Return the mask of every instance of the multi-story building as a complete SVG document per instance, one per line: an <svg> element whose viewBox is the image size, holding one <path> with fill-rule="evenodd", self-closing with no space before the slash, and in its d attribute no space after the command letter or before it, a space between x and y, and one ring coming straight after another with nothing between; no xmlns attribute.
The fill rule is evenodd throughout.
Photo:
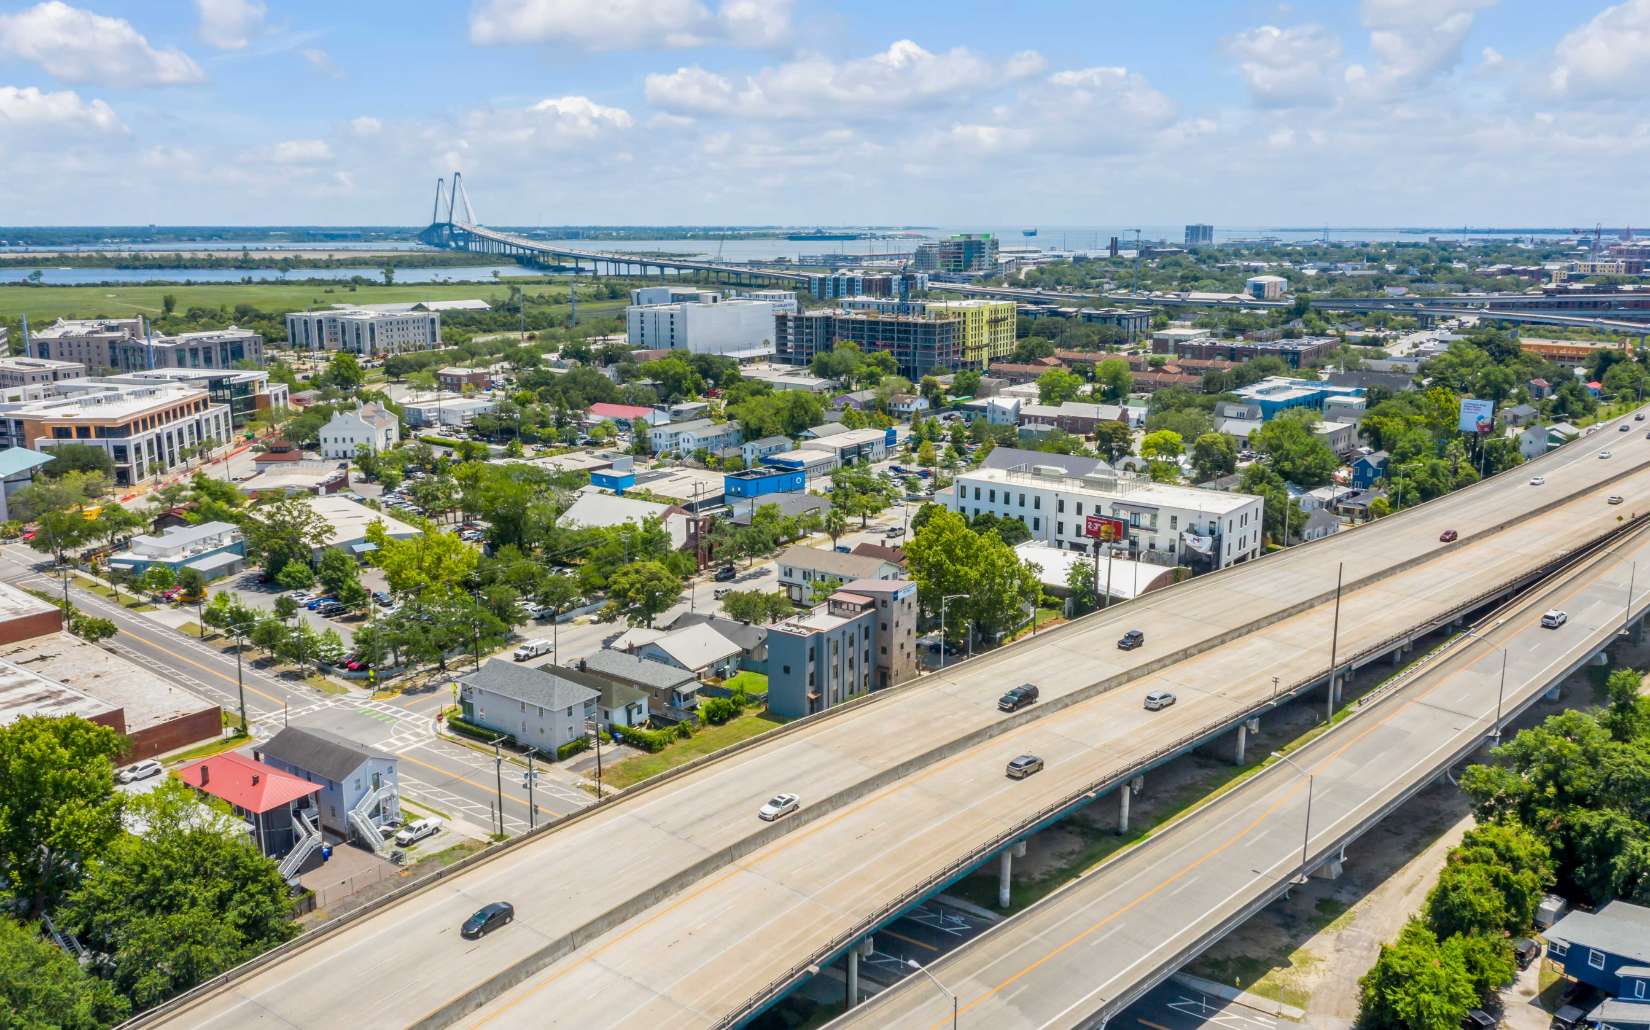
<svg viewBox="0 0 1650 1030"><path fill-rule="evenodd" d="M229 369L162 368L106 377L106 382L141 384L155 382L174 382L206 389L211 400L229 407L233 426L240 428L256 414L287 407L289 403L289 388L283 383L272 381L268 373L260 370Z"/></svg>
<svg viewBox="0 0 1650 1030"><path fill-rule="evenodd" d="M916 381L926 374L942 374L965 368L983 370L989 361L1007 356L1013 350L1016 327L1016 307L1011 301L970 300L944 303L914 302L909 313L884 313L876 310L807 312L776 315L774 337L777 360L792 364L809 364L815 354L832 350L840 342L853 342L864 351L884 351L894 356L901 374Z"/></svg>
<svg viewBox="0 0 1650 1030"><path fill-rule="evenodd" d="M654 454L688 455L700 450L712 452L738 446L742 434L737 423L715 423L706 419L669 423L651 427L649 443Z"/></svg>
<svg viewBox="0 0 1650 1030"><path fill-rule="evenodd" d="M1324 362L1342 345L1338 338L1321 336L1268 340L1215 338L1207 335L1166 340L1164 335L1175 330L1166 330L1153 335L1153 352L1197 359L1222 359L1230 361L1242 361L1261 356L1276 356L1292 368Z"/></svg>
<svg viewBox="0 0 1650 1030"><path fill-rule="evenodd" d="M909 272L891 273L873 273L845 271L827 275L817 274L809 276L807 290L814 299L833 300L854 297L872 297L907 300L915 293L926 291L930 282L926 274Z"/></svg>
<svg viewBox="0 0 1650 1030"><path fill-rule="evenodd" d="M712 304L721 302L722 294L718 291L692 287L665 285L634 288L630 294L630 304L634 306L644 306L685 303Z"/></svg>
<svg viewBox="0 0 1650 1030"><path fill-rule="evenodd" d="M42 398L0 405L0 448L25 447L50 453L51 448L71 443L95 447L108 453L114 463L114 483L126 487L171 469L185 460L185 451L210 440L228 441L234 433L228 406L213 403L205 389L172 382L137 383L95 379L72 379L37 388L46 392Z"/></svg>
<svg viewBox="0 0 1650 1030"><path fill-rule="evenodd" d="M996 268L998 257L998 240L990 233L965 233L935 242L920 244L915 251L912 264L918 271L960 274L992 271Z"/></svg>
<svg viewBox="0 0 1650 1030"><path fill-rule="evenodd" d="M541 754L554 756L558 748L585 734L587 723L596 720L601 690L584 671L557 667L533 668L494 658L460 680L459 698L465 721L513 737L518 745L536 748Z"/></svg>
<svg viewBox="0 0 1650 1030"><path fill-rule="evenodd" d="M1261 420L1269 420L1281 412L1293 408L1309 408L1321 411L1328 400L1339 397L1362 397L1365 392L1363 388L1352 386L1337 386L1324 381L1275 377L1270 377L1233 392L1240 400L1257 408Z"/></svg>
<svg viewBox="0 0 1650 1030"><path fill-rule="evenodd" d="M627 342L636 347L684 351L694 353L753 356L772 351L776 306L766 301L748 300L718 300L708 302L687 302L660 304L632 305L626 308Z"/></svg>
<svg viewBox="0 0 1650 1030"><path fill-rule="evenodd" d="M1119 520L1124 528L1121 556L1163 564L1186 564L1203 572L1258 558L1261 548L1263 499L1257 496L1155 482L1125 474L1097 472L1075 478L1058 466L1033 464L1012 468L982 468L960 474L948 496L936 497L952 510L970 517L986 511L1000 518L1018 518L1035 538L1071 550L1088 550L1094 541L1087 533L1088 516Z"/></svg>
<svg viewBox="0 0 1650 1030"><path fill-rule="evenodd" d="M1274 300L1281 299L1288 290L1288 282L1284 277L1275 275L1261 275L1247 278L1244 291L1252 298L1259 300Z"/></svg>
<svg viewBox="0 0 1650 1030"><path fill-rule="evenodd" d="M896 563L876 556L848 554L833 550L796 545L788 548L777 558L778 582L794 603L807 604L818 590L837 588L842 583L859 580L892 580L900 577L903 569Z"/></svg>
<svg viewBox="0 0 1650 1030"><path fill-rule="evenodd" d="M156 335L139 319L91 320L60 320L51 327L31 334L36 358L78 363L93 371L128 372L164 368L231 368L238 363L261 364L263 360L263 340L260 334L234 326L223 329L181 333L174 336Z"/></svg>
<svg viewBox="0 0 1650 1030"><path fill-rule="evenodd" d="M1189 224L1185 226L1184 242L1187 247L1206 245L1212 245L1214 241L1214 227L1209 224Z"/></svg>
<svg viewBox="0 0 1650 1030"><path fill-rule="evenodd" d="M1150 308L1082 308L1077 315L1083 323L1116 326L1124 331L1128 340L1132 341L1149 331L1152 317L1154 313Z"/></svg>
<svg viewBox="0 0 1650 1030"><path fill-rule="evenodd" d="M775 312L784 311L793 313L799 309L797 294L789 290L771 289L773 290L752 290L739 295L737 299L770 304Z"/></svg>
<svg viewBox="0 0 1650 1030"><path fill-rule="evenodd" d="M340 308L332 310L287 313L286 326L289 346L301 350L342 350L368 358L409 351L427 350L440 346L440 316L438 312L425 310L397 311Z"/></svg>
<svg viewBox="0 0 1650 1030"><path fill-rule="evenodd" d="M365 404L351 410L337 412L319 431L319 449L323 458L347 460L353 458L363 446L374 454L380 454L396 446L399 441L399 420L394 413L377 404Z"/></svg>
<svg viewBox="0 0 1650 1030"><path fill-rule="evenodd" d="M61 380L83 378L88 373L85 364L77 361L67 361L19 356L0 358L0 387L15 387L55 383ZM0 347L4 346L4 338L0 336Z"/></svg>
<svg viewBox="0 0 1650 1030"><path fill-rule="evenodd" d="M869 579L847 582L811 611L768 627L769 710L782 717L795 718L820 712L854 698L906 681L916 675L915 629L917 620L916 584L904 579Z"/></svg>

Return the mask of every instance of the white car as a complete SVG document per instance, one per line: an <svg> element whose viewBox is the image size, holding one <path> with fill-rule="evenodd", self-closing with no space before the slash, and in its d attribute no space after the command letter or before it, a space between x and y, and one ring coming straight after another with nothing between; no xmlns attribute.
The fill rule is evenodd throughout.
<svg viewBox="0 0 1650 1030"><path fill-rule="evenodd" d="M404 827L395 837L395 844L405 847L432 836L439 832L442 826L438 819L430 818L416 820Z"/></svg>
<svg viewBox="0 0 1650 1030"><path fill-rule="evenodd" d="M1529 483L1532 486L1539 486L1544 484L1545 480L1543 476L1538 475L1530 478Z"/></svg>
<svg viewBox="0 0 1650 1030"><path fill-rule="evenodd" d="M1604 450L1599 452L1599 459L1608 459L1612 457L1612 453L1608 450Z"/></svg>
<svg viewBox="0 0 1650 1030"><path fill-rule="evenodd" d="M145 759L120 770L116 776L118 783L131 783L164 773L164 768L160 762L154 759Z"/></svg>
<svg viewBox="0 0 1650 1030"><path fill-rule="evenodd" d="M518 662L526 661L536 657L548 654L553 650L551 641L540 639L526 641L513 652L513 659Z"/></svg>
<svg viewBox="0 0 1650 1030"><path fill-rule="evenodd" d="M1154 691L1146 695L1144 706L1146 711L1157 711L1173 705L1177 699L1173 692L1163 691Z"/></svg>
<svg viewBox="0 0 1650 1030"><path fill-rule="evenodd" d="M789 793L781 793L772 798L759 809L758 816L765 821L774 821L799 809L799 796Z"/></svg>
<svg viewBox="0 0 1650 1030"><path fill-rule="evenodd" d="M1540 623L1543 628L1559 628L1567 622L1567 612L1557 609L1550 609L1542 615Z"/></svg>

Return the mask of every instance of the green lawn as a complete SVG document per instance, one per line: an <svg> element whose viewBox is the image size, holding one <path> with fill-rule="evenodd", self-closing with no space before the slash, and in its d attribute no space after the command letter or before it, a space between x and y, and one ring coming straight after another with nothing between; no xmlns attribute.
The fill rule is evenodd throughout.
<svg viewBox="0 0 1650 1030"><path fill-rule="evenodd" d="M712 753L775 728L785 722L778 717L763 713L742 716L721 726L701 726L690 739L676 741L659 753L639 755L604 770L603 785L615 788L627 787L698 757Z"/></svg>
<svg viewBox="0 0 1650 1030"><path fill-rule="evenodd" d="M230 737L217 739L166 757L166 762L171 765L200 759L231 750L248 743L249 737L237 734ZM235 721L238 722L238 716L234 716ZM226 712L226 717L231 714Z"/></svg>
<svg viewBox="0 0 1650 1030"><path fill-rule="evenodd" d="M0 285L0 317L14 318L26 313L34 325L42 326L59 317L158 315L162 310L162 296L172 294L181 312L193 306L233 308L244 302L266 312L308 309L339 303L360 304L479 298L498 303L508 297L508 281L520 285L531 295L545 290L547 280L534 278L482 283L370 285L351 290L346 285L287 283L220 283L200 285L31 286ZM583 301L580 314L593 314L623 308L625 300ZM551 289L565 294L565 279L548 282Z"/></svg>
<svg viewBox="0 0 1650 1030"><path fill-rule="evenodd" d="M75 574L72 578L77 587L111 601L115 600L115 590L85 576ZM141 596L128 588L119 592L119 602L123 607L139 612L155 610L155 605L142 600Z"/></svg>
<svg viewBox="0 0 1650 1030"><path fill-rule="evenodd" d="M742 690L749 694L765 696L768 692L768 678L763 674L750 671L740 671L724 682L723 686L731 691L738 692Z"/></svg>

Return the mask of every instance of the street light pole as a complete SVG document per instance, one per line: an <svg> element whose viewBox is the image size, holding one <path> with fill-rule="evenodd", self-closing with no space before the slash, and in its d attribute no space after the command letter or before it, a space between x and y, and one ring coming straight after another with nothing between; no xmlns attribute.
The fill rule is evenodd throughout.
<svg viewBox="0 0 1650 1030"><path fill-rule="evenodd" d="M1301 856L1301 884L1308 882L1307 864L1310 835L1310 819L1314 793L1315 773L1308 772L1291 758L1281 752L1273 751L1272 756L1291 765L1308 780L1308 788L1306 810L1303 829L1303 838Z"/></svg>
<svg viewBox="0 0 1650 1030"><path fill-rule="evenodd" d="M1335 691L1337 672L1338 646L1338 627L1344 570L1344 562L1338 565L1334 612L1332 630L1331 657L1327 690L1326 720L1333 718L1335 705Z"/></svg>
<svg viewBox="0 0 1650 1030"><path fill-rule="evenodd" d="M1632 614L1631 608L1636 580L1636 561L1631 564L1629 586L1626 597L1624 614L1623 633L1629 632Z"/></svg>
<svg viewBox="0 0 1650 1030"><path fill-rule="evenodd" d="M492 741L495 751L495 762L496 784L498 803L498 831L500 836L504 836L504 818L502 798L502 756L499 743L506 737L500 736Z"/></svg>
<svg viewBox="0 0 1650 1030"><path fill-rule="evenodd" d="M534 748L529 747L527 751L527 761L528 767L525 779L527 784L529 804L529 826L530 830L536 827L536 807L534 799L534 787L537 773L534 768L533 761Z"/></svg>
<svg viewBox="0 0 1650 1030"><path fill-rule="evenodd" d="M1496 710L1495 721L1492 728L1492 737L1499 742L1501 732L1501 721L1508 657L1508 650L1503 648L1503 661L1501 665L1500 682Z"/></svg>
<svg viewBox="0 0 1650 1030"><path fill-rule="evenodd" d="M958 996L947 988L929 971L914 959L907 959L907 966L923 974L944 994L952 1001L952 1028L956 1030L958 1018Z"/></svg>
<svg viewBox="0 0 1650 1030"><path fill-rule="evenodd" d="M242 669L242 650L244 646L244 636L239 626L237 626L236 635L237 688L238 694L241 731L244 736L249 732L246 707L244 684Z"/></svg>
<svg viewBox="0 0 1650 1030"><path fill-rule="evenodd" d="M940 651L939 670L943 672L944 666L946 649L945 626L947 606L950 599L969 596L965 594L955 594L942 596L942 607L940 625L941 630Z"/></svg>

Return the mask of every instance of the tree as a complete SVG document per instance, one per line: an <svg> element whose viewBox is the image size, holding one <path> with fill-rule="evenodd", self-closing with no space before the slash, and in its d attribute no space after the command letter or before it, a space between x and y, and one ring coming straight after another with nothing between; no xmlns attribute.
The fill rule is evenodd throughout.
<svg viewBox="0 0 1650 1030"><path fill-rule="evenodd" d="M238 820L223 807L214 806L212 817L203 817L198 796L181 782L169 781L129 802L146 829L142 835L121 834L87 862L82 883L69 897L63 920L94 954L117 988L139 1008L152 1006L297 935L285 884L273 863L248 843Z"/></svg>
<svg viewBox="0 0 1650 1030"><path fill-rule="evenodd" d="M1450 862L1444 869L1426 901L1427 922L1440 940L1456 934L1483 935L1499 931L1511 922L1505 899L1492 880L1489 870L1479 862Z"/></svg>
<svg viewBox="0 0 1650 1030"><path fill-rule="evenodd" d="M1099 362L1095 367L1095 381L1102 398L1109 403L1125 403L1132 387L1132 375L1128 363L1120 358L1109 358Z"/></svg>
<svg viewBox="0 0 1650 1030"><path fill-rule="evenodd" d="M1051 368L1039 376L1037 383L1040 403L1048 405L1058 405L1075 399L1085 385L1082 377L1063 368Z"/></svg>
<svg viewBox="0 0 1650 1030"><path fill-rule="evenodd" d="M833 505L826 510L824 517L824 529L830 536L833 547L837 544L838 539L848 529L848 518L846 513L837 506Z"/></svg>
<svg viewBox="0 0 1650 1030"><path fill-rule="evenodd" d="M172 568L163 564L155 564L148 567L142 576L141 583L143 589L152 594L160 594L172 588L176 583L176 574Z"/></svg>
<svg viewBox="0 0 1650 1030"><path fill-rule="evenodd" d="M294 591L308 590L315 584L316 578L315 574L307 561L295 559L287 562L279 571L274 580L283 590Z"/></svg>
<svg viewBox="0 0 1650 1030"><path fill-rule="evenodd" d="M1360 981L1360 1026L1373 1030L1416 1030L1420 1028L1447 1028L1460 1026L1478 998L1459 951L1442 949L1435 935L1419 922L1409 922L1394 943L1383 945L1375 964Z"/></svg>
<svg viewBox="0 0 1650 1030"><path fill-rule="evenodd" d="M747 591L731 591L722 598L722 608L729 617L754 625L775 622L795 610L785 590L767 591L751 590Z"/></svg>
<svg viewBox="0 0 1650 1030"><path fill-rule="evenodd" d="M603 621L614 621L622 616L629 624L651 626L654 618L678 602L683 588L682 580L657 561L637 561L620 568L610 577L608 585L608 602L598 617Z"/></svg>
<svg viewBox="0 0 1650 1030"><path fill-rule="evenodd" d="M392 540L385 534L382 523L376 521L368 527L367 538L378 546L372 554L373 562L384 572L391 591L401 596L421 599L465 592L464 583L476 567L479 557L477 551L450 532L429 532L404 540Z"/></svg>
<svg viewBox="0 0 1650 1030"><path fill-rule="evenodd" d="M1141 441L1140 456L1148 461L1151 477L1158 481L1172 481L1179 477L1179 460L1184 452L1182 436L1170 430L1161 430L1147 434Z"/></svg>
<svg viewBox="0 0 1650 1030"><path fill-rule="evenodd" d="M307 563L317 542L327 540L332 528L311 506L306 496L285 496L255 508L246 514L241 524L250 553L259 559L265 579L271 579L291 561Z"/></svg>
<svg viewBox="0 0 1650 1030"><path fill-rule="evenodd" d="M322 384L346 393L358 390L365 382L365 373L355 355L348 351L341 350L335 353L320 377Z"/></svg>
<svg viewBox="0 0 1650 1030"><path fill-rule="evenodd" d="M66 443L55 446L49 450L53 460L42 470L48 477L59 478L71 472L91 472L112 479L115 469L114 460L108 452L101 448L85 444Z"/></svg>
<svg viewBox="0 0 1650 1030"><path fill-rule="evenodd" d="M43 938L37 926L21 924L9 917L0 916L0 1011L5 1014L0 1026L22 1030L100 1030L123 1020L131 1010L128 1002L116 993L113 985L84 971L74 957Z"/></svg>
<svg viewBox="0 0 1650 1030"><path fill-rule="evenodd" d="M937 458L933 442L925 439L918 448L916 460L919 466L927 468L934 467Z"/></svg>
<svg viewBox="0 0 1650 1030"><path fill-rule="evenodd" d="M1334 452L1312 432L1312 418L1285 414L1266 422L1251 434L1250 443L1255 450L1267 456L1268 462L1285 480L1303 488L1310 489L1328 483L1339 464Z"/></svg>
<svg viewBox="0 0 1650 1030"><path fill-rule="evenodd" d="M1100 457L1110 463L1114 463L1131 454L1133 449L1132 431L1125 422L1105 420L1097 422L1095 428L1095 447Z"/></svg>
<svg viewBox="0 0 1650 1030"><path fill-rule="evenodd" d="M91 855L101 853L121 831L121 795L114 790L114 761L126 747L127 740L110 728L73 716L55 718L27 716L0 728L0 880L6 893L21 903L23 913L30 918L50 909Z"/></svg>
<svg viewBox="0 0 1650 1030"><path fill-rule="evenodd" d="M1191 463L1198 481L1202 482L1232 473L1236 470L1237 452L1236 446L1231 438L1222 434L1210 432L1199 436L1194 441L1191 456Z"/></svg>
<svg viewBox="0 0 1650 1030"><path fill-rule="evenodd" d="M118 627L111 620L86 615L78 611L71 610L68 628L72 634L89 643L97 643L118 634Z"/></svg>
<svg viewBox="0 0 1650 1030"><path fill-rule="evenodd" d="M1612 671L1605 683L1608 706L1601 719L1613 738L1620 742L1632 741L1638 738L1650 738L1650 699L1640 695L1643 674L1631 669L1617 669Z"/></svg>
<svg viewBox="0 0 1650 1030"><path fill-rule="evenodd" d="M184 603L199 603L205 600L208 590L208 585L204 574L198 569L186 566L178 571L176 578L177 585L183 590L178 599Z"/></svg>
<svg viewBox="0 0 1650 1030"><path fill-rule="evenodd" d="M1072 566L1067 575L1066 584L1071 596L1071 615L1076 616L1096 610L1099 606L1099 596L1096 586L1096 567L1094 561L1087 559L1078 559Z"/></svg>
<svg viewBox="0 0 1650 1030"><path fill-rule="evenodd" d="M316 567L316 578L328 593L336 597L343 593L349 585L359 587L359 566L355 560L339 548L328 547L322 551Z"/></svg>

